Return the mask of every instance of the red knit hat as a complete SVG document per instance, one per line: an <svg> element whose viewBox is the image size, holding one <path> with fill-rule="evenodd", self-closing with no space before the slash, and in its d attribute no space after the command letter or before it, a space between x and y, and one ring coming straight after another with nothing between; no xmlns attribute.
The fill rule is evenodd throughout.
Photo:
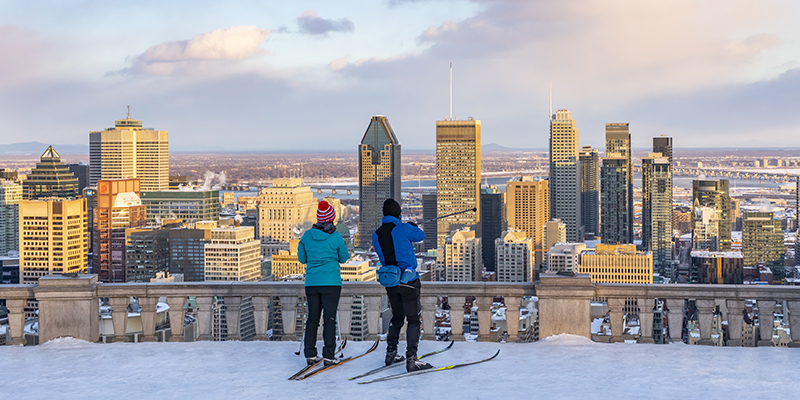
<svg viewBox="0 0 800 400"><path fill-rule="evenodd" d="M321 223L326 222L333 223L336 218L336 214L334 209L328 202L323 200L319 202L318 206L317 215L317 221Z"/></svg>

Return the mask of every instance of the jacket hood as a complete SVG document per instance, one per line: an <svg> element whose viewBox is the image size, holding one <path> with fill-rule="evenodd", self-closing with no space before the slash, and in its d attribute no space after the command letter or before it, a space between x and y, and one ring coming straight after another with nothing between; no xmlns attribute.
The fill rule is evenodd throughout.
<svg viewBox="0 0 800 400"><path fill-rule="evenodd" d="M312 239L319 241L323 241L329 239L332 233L336 231L335 226L331 223L328 222L324 223L318 223L313 225L312 229L309 229L308 231Z"/></svg>
<svg viewBox="0 0 800 400"><path fill-rule="evenodd" d="M382 223L386 223L393 222L397 224L401 223L401 221L397 218L393 216L384 216L381 221Z"/></svg>

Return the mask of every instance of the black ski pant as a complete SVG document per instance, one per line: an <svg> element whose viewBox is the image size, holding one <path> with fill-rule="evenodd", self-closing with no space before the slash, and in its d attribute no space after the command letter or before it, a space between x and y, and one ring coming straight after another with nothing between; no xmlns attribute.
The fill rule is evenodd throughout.
<svg viewBox="0 0 800 400"><path fill-rule="evenodd" d="M335 350L336 342L335 333L337 309L341 292L341 286L306 286L305 291L307 300L308 312L304 338L304 353L305 357L317 357L316 340L317 334L320 323L320 317L324 315L323 326L323 335L324 343L322 355L325 358L331 359L335 358Z"/></svg>
<svg viewBox="0 0 800 400"><path fill-rule="evenodd" d="M406 284L401 284L394 287L387 287L386 290L392 313L391 323L387 338L387 351L397 350L400 332L405 319L408 323L406 331L407 338L406 359L416 357L418 345L420 337L420 329L421 323L420 316L421 312L420 293L421 284L419 278Z"/></svg>

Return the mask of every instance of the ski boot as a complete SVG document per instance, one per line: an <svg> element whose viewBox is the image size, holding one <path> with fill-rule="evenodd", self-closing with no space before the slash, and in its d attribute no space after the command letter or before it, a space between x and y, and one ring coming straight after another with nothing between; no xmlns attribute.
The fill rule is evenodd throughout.
<svg viewBox="0 0 800 400"><path fill-rule="evenodd" d="M397 350L393 350L387 350L385 360L385 365L388 366L405 360L405 357L401 355L397 354Z"/></svg>

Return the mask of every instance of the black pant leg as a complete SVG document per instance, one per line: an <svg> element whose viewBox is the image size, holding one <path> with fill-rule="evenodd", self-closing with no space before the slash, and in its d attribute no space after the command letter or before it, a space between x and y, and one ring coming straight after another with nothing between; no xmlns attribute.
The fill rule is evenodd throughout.
<svg viewBox="0 0 800 400"><path fill-rule="evenodd" d="M420 292L421 284L418 279L409 283L410 287L403 287L403 305L405 316L408 322L407 331L407 340L406 359L416 358L418 346L420 338L421 322L420 318L421 312Z"/></svg>
<svg viewBox="0 0 800 400"><path fill-rule="evenodd" d="M316 344L316 340L319 323L322 311L322 297L318 287L311 286L305 288L308 312L304 337L304 353L305 357L314 357L317 355Z"/></svg>
<svg viewBox="0 0 800 400"><path fill-rule="evenodd" d="M396 286L398 287L387 287L386 290L392 314L391 322L387 337L387 351L392 351L397 349L399 342L399 335L405 319L405 315L403 303L402 287Z"/></svg>
<svg viewBox="0 0 800 400"><path fill-rule="evenodd" d="M336 328L337 312L341 291L341 286L320 286L321 297L321 301L323 309L323 333L324 345L322 354L324 358L332 359L335 357L336 337Z"/></svg>

